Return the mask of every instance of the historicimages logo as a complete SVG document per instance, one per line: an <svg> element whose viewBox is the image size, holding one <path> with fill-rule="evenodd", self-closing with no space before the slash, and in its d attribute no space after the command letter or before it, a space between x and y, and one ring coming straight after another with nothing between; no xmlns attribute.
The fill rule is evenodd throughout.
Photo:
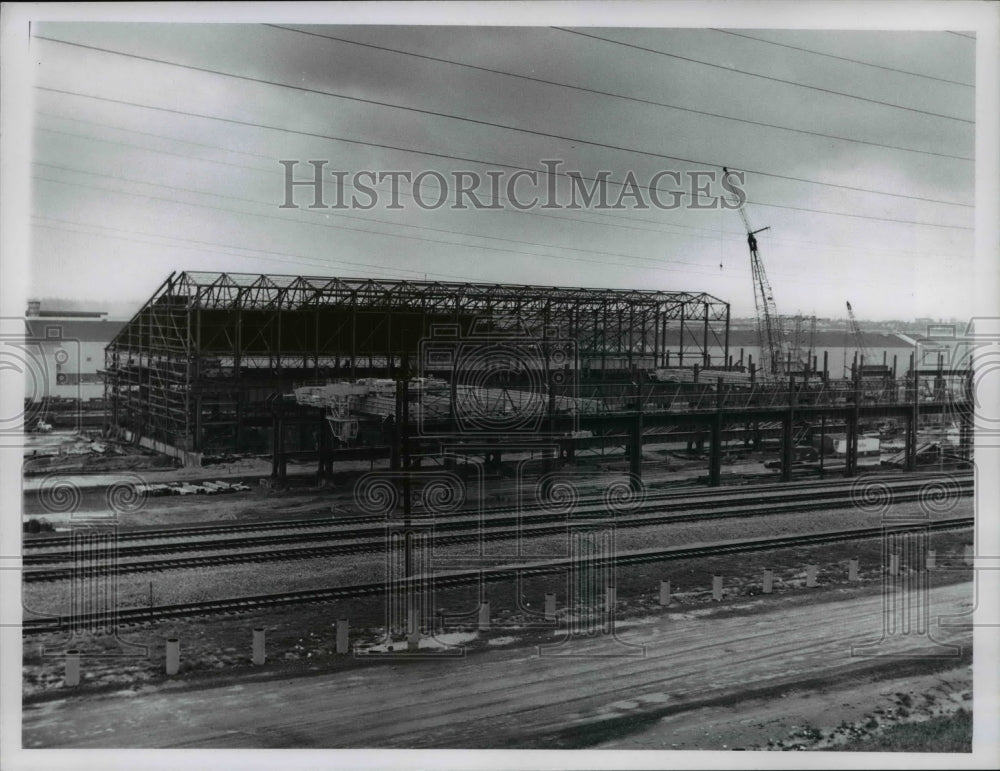
<svg viewBox="0 0 1000 771"><path fill-rule="evenodd" d="M328 160L279 160L284 169L282 209L298 209L302 203L310 209L355 210L366 211L378 208L396 210L414 207L424 210L495 210L568 209L611 210L738 209L746 199L743 173L715 169L701 170L661 170L647 176L629 170L618 180L609 169L589 173L563 168L564 160L548 159L539 161L541 168L505 168L483 172L476 170L458 170L444 174L435 170L348 170L327 169ZM295 179L300 162L307 177Z"/></svg>
<svg viewBox="0 0 1000 771"><path fill-rule="evenodd" d="M53 397L62 397L67 408L59 413L59 428L79 430L80 389L77 376L80 358L80 344L78 340L63 336L61 324L33 319L30 323L22 317L2 317L0 321L0 391L3 400L0 415L0 446L21 446L24 432L49 429L52 425L52 417L49 410Z"/></svg>
<svg viewBox="0 0 1000 771"><path fill-rule="evenodd" d="M926 335L917 341L916 364L932 377L939 371L944 382L952 381L953 386L949 391L956 404L956 418L971 422L977 448L1000 447L1000 317L974 317L965 327L955 324L928 325Z"/></svg>

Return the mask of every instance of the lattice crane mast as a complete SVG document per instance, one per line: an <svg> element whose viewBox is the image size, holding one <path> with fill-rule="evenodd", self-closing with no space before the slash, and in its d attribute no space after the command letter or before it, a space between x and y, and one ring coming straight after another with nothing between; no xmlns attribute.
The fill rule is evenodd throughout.
<svg viewBox="0 0 1000 771"><path fill-rule="evenodd" d="M866 346L864 340L863 335L858 324L851 305L849 301L846 301L846 305L851 331L856 341L856 346L859 357L858 366L858 373L860 373L862 364L866 364L870 365L875 363L869 350Z"/></svg>
<svg viewBox="0 0 1000 771"><path fill-rule="evenodd" d="M800 314L792 318L793 330L789 347L787 352L790 356L792 364L806 371L811 369L815 346L817 320L815 315L807 317ZM807 334L806 327L807 322L809 326ZM789 321L786 316L785 322Z"/></svg>
<svg viewBox="0 0 1000 771"><path fill-rule="evenodd" d="M759 254L756 234L768 230L770 226L757 229L753 228L743 205L743 199L738 199L738 211L745 227L750 254L756 313L758 346L761 352L761 371L764 377L775 377L785 375L784 334L773 296L773 291L767 277L763 261ZM723 166L724 174L728 176L730 172Z"/></svg>

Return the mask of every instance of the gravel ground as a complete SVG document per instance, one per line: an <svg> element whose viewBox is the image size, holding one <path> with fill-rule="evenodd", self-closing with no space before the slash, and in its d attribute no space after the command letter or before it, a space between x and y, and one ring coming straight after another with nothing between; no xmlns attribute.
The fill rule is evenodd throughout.
<svg viewBox="0 0 1000 771"><path fill-rule="evenodd" d="M266 629L268 664L266 670L276 676L379 664L377 660L335 654L336 619L350 618L352 646L360 650L386 644L387 610L384 600L371 598L178 620L121 628L118 637L86 634L70 639L64 633L26 637L23 652L23 692L25 700L63 694L63 651L72 646L83 651L81 689L109 690L128 695L142 690L144 683L170 680L164 674L164 642L172 636L181 639L181 674L186 678L238 675L255 669L250 660L252 628ZM679 617L749 615L779 603L810 603L822 600L884 592L880 541L869 541L643 565L617 573L616 628L627 634L628 627L665 612ZM568 617L566 578L555 575L529 578L517 586L509 582L436 591L431 599L434 609L445 613L434 625L439 642L458 634L468 653L499 645L531 646L548 643L564 634ZM968 533L935 533L932 542L940 557L960 554ZM938 570L929 575L931 586L971 580L971 569ZM483 595L491 602L491 630L477 631L478 604ZM544 594L556 593L558 622L545 621L542 611ZM819 588L805 588L805 564L819 563ZM761 568L773 569L774 593L761 595ZM712 574L725 575L723 601L712 601ZM660 580L672 582L671 602L667 609L659 605ZM861 568L858 582L849 582L846 561L858 556ZM397 652L404 638L396 635Z"/></svg>
<svg viewBox="0 0 1000 771"><path fill-rule="evenodd" d="M213 567L209 572L204 569L180 570L150 574L118 576L117 587L119 608L148 606L151 585L155 604L171 604L215 598L384 581L386 573L385 557L361 554L288 561ZM727 540L818 532L845 528L877 526L881 521L881 513L866 513L854 508L792 514L767 515L748 519L736 519L617 529L614 534L614 548L619 551L662 548ZM569 542L565 535L514 541L489 541L484 544L483 555L495 562L531 561L569 556ZM25 585L23 597L25 607L37 613L69 613L69 582ZM455 563L478 556L475 544L440 547L433 556L444 570L456 569ZM935 519L972 515L972 498L964 498L950 512L931 515ZM922 516L919 504L899 504L892 509L894 518L917 518Z"/></svg>

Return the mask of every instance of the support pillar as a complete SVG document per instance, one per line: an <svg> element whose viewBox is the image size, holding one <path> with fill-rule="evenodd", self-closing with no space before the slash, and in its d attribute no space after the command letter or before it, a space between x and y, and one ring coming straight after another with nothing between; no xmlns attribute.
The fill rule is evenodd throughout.
<svg viewBox="0 0 1000 771"><path fill-rule="evenodd" d="M781 471L781 482L787 482L791 481L792 471L792 463L794 462L793 439L793 418L790 409L789 413L784 416L782 420L782 448Z"/></svg>
<svg viewBox="0 0 1000 771"><path fill-rule="evenodd" d="M722 412L716 412L712 419L709 458L709 486L719 486L721 482L722 433Z"/></svg>
<svg viewBox="0 0 1000 771"><path fill-rule="evenodd" d="M792 465L794 461L794 415L795 399L794 376L789 376L788 409L782 424L782 447L781 480L785 482L791 481L792 473Z"/></svg>
<svg viewBox="0 0 1000 771"><path fill-rule="evenodd" d="M819 459L819 473L820 477L823 477L825 472L825 454L826 444L825 440L826 432L826 417L824 414L821 418L820 438Z"/></svg>
<svg viewBox="0 0 1000 771"><path fill-rule="evenodd" d="M912 373L912 384L910 390L911 411L907 418L905 441L905 469L910 472L916 469L917 434L919 422L919 376L915 369Z"/></svg>
<svg viewBox="0 0 1000 771"><path fill-rule="evenodd" d="M281 450L282 423L276 411L273 413L272 426L272 468L271 477L276 480L279 477Z"/></svg>
<svg viewBox="0 0 1000 771"><path fill-rule="evenodd" d="M973 423L973 417L967 410L961 413L959 432L959 456L966 460L971 459L974 434Z"/></svg>
<svg viewBox="0 0 1000 771"><path fill-rule="evenodd" d="M859 382L856 377L853 390L854 398L853 407L846 417L846 436L847 442L845 464L845 477L854 477L857 472L857 461L858 443L860 386Z"/></svg>
<svg viewBox="0 0 1000 771"><path fill-rule="evenodd" d="M317 476L319 481L324 481L330 455L330 430L324 416L324 412L321 408L319 411L318 432L318 461Z"/></svg>
<svg viewBox="0 0 1000 771"><path fill-rule="evenodd" d="M642 446L643 426L642 413L637 400L637 410L631 427L630 448L630 471L632 484L637 486L641 482L642 468Z"/></svg>

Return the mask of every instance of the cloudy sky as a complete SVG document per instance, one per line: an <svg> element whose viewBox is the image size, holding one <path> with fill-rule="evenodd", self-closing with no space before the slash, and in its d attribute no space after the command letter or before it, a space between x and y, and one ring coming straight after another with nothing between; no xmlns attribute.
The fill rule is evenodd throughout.
<svg viewBox="0 0 1000 771"><path fill-rule="evenodd" d="M779 312L842 316L848 299L862 318L962 317L974 282L975 35L968 31L844 31L719 28L677 29L574 26L569 16L563 26L509 27L257 24L35 23L29 48L34 69L29 292L35 296L141 302L175 269L704 291L731 302L733 315L751 315L754 303L744 225L737 211L719 207L721 166L744 172L747 214L757 236ZM616 203L629 176L638 182L621 206L566 208L573 182L606 176L609 204ZM313 188L298 186L287 209L284 161L295 161L295 180L312 179L310 160L323 161L325 208L312 208ZM424 173L419 187L401 177L396 209L388 176L368 195L350 185L364 171ZM478 199L497 208L454 208L456 171L479 174ZM344 172L346 208L328 208L338 199L334 172ZM660 172L659 201L680 206L655 206L647 186ZM555 206L543 209L549 185L555 185ZM561 161L552 176L542 161Z"/></svg>

